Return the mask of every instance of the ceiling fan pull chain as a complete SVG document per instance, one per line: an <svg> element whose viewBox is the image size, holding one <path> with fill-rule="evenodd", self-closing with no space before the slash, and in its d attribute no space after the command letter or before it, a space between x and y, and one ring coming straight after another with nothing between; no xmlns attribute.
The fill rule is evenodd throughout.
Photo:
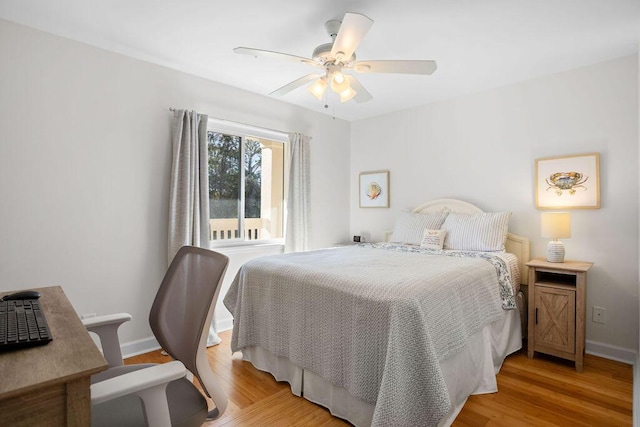
<svg viewBox="0 0 640 427"><path fill-rule="evenodd" d="M325 91L324 95L325 99L325 103L324 108L327 109L328 109L328 91Z"/></svg>

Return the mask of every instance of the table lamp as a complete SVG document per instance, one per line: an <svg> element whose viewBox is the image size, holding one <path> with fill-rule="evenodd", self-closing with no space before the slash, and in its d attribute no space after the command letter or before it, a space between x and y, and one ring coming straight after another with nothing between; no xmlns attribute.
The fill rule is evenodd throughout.
<svg viewBox="0 0 640 427"><path fill-rule="evenodd" d="M562 238L569 238L571 234L570 214L567 212L546 212L541 214L541 231L542 237L554 239L548 243L547 250L547 262L561 263L564 262L565 251L564 244L557 239Z"/></svg>

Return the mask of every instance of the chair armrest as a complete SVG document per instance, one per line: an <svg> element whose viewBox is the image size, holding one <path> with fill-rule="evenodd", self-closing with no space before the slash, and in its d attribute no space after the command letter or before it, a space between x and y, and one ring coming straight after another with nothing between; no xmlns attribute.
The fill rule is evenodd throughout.
<svg viewBox="0 0 640 427"><path fill-rule="evenodd" d="M165 385L172 381L185 377L187 371L184 365L179 361L172 361L166 363L152 366L123 374L91 385L91 398L92 404L97 404L143 390L150 387L154 387L160 385Z"/></svg>
<svg viewBox="0 0 640 427"><path fill-rule="evenodd" d="M107 315L84 319L82 321L87 330L95 333L99 336L104 356L110 367L120 366L123 365L122 355L118 338L117 331L121 324L132 319L132 315L125 313L115 314Z"/></svg>
<svg viewBox="0 0 640 427"><path fill-rule="evenodd" d="M166 363L131 372L106 380L91 385L91 404L98 404L130 394L137 394L143 401L148 423L152 426L170 426L170 418L166 392L166 387L169 382L185 377L187 370L179 360Z"/></svg>
<svg viewBox="0 0 640 427"><path fill-rule="evenodd" d="M97 327L106 325L111 324L115 324L119 325L127 321L130 321L132 318L131 314L125 313L119 313L113 314L100 316L89 318L82 319L83 325L90 331L92 327Z"/></svg>

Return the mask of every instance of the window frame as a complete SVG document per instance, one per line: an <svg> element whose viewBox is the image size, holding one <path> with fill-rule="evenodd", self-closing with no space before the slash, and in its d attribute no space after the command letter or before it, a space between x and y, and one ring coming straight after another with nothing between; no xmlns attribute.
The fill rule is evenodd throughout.
<svg viewBox="0 0 640 427"><path fill-rule="evenodd" d="M250 125L212 118L209 118L207 124L207 133L211 132L227 134L241 137L241 158L244 166L245 149L244 144L246 138L263 139L282 143L284 155L283 164L284 169L283 174L283 197L282 201L283 205L283 237L279 238L250 240L245 240L244 237L236 239L231 239L209 240L209 247L214 248L242 246L255 246L275 244L284 245L285 241L287 209L286 208L287 204L289 165L289 141L287 133L277 131ZM240 200L240 211L242 214L242 221L239 222L238 232L240 236L244 236L245 224L245 169L243 166L240 173L241 178L240 191L242 196Z"/></svg>

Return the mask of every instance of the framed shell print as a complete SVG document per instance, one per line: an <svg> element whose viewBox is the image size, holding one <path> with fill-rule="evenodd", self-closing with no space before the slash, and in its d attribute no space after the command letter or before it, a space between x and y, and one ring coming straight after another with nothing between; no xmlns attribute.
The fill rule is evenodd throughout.
<svg viewBox="0 0 640 427"><path fill-rule="evenodd" d="M372 171L359 173L359 206L362 208L376 207L383 208L388 208L390 199L389 194L389 170L383 170L381 171Z"/></svg>

